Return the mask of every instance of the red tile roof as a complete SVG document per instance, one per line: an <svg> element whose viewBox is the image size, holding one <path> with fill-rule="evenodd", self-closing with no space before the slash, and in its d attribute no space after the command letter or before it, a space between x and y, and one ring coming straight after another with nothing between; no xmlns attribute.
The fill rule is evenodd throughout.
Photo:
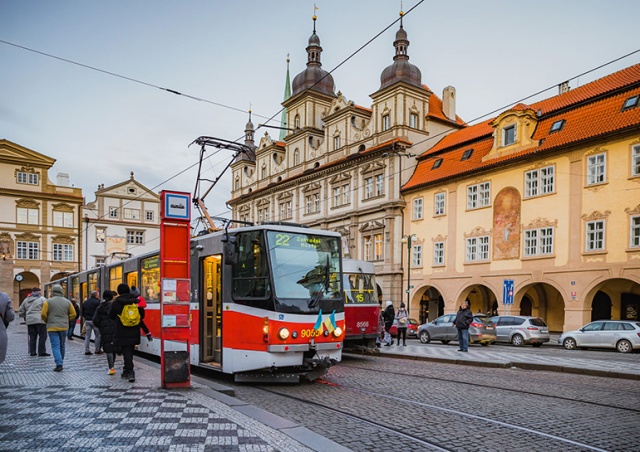
<svg viewBox="0 0 640 452"><path fill-rule="evenodd" d="M426 116L432 118L451 123L452 121L446 117L443 111L443 104L442 100L429 89L426 85L421 85L424 89L431 92L431 94L429 97L429 110ZM455 123L459 126L465 126L466 124L460 117L456 115L456 119Z"/></svg>
<svg viewBox="0 0 640 452"><path fill-rule="evenodd" d="M453 177L499 165L535 153L549 151L577 143L595 139L627 129L640 128L640 106L621 112L622 106L627 98L640 94L640 63L570 91L530 105L520 104L506 111L530 108L537 112L541 111L536 129L532 137L534 141L543 140L539 146L533 146L515 153L482 162L482 158L492 149L494 128L490 125L494 118L449 134L433 147L419 157L419 162L412 177L403 187L403 191L413 189ZM549 134L552 123L562 119L566 121L563 128L557 132ZM460 161L463 151L474 148L473 154L469 160ZM433 162L439 158L444 158L439 168L432 170Z"/></svg>

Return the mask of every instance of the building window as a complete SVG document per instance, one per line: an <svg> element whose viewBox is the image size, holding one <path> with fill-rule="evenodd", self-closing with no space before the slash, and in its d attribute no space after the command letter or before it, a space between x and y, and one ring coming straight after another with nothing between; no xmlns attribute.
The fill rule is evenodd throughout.
<svg viewBox="0 0 640 452"><path fill-rule="evenodd" d="M262 179L266 179L267 177L267 169L266 165L263 165L261 169L261 177Z"/></svg>
<svg viewBox="0 0 640 452"><path fill-rule="evenodd" d="M144 244L144 231L127 231L127 244L138 245L140 245Z"/></svg>
<svg viewBox="0 0 640 452"><path fill-rule="evenodd" d="M73 212L53 211L53 226L57 227L72 228L73 226Z"/></svg>
<svg viewBox="0 0 640 452"><path fill-rule="evenodd" d="M418 122L418 115L414 113L411 113L409 118L410 122L409 126L412 128L416 129L419 127Z"/></svg>
<svg viewBox="0 0 640 452"><path fill-rule="evenodd" d="M95 266L101 266L105 264L105 257L96 257L95 260Z"/></svg>
<svg viewBox="0 0 640 452"><path fill-rule="evenodd" d="M296 115L294 119L294 128L298 129L299 127L300 129L300 116L298 115Z"/></svg>
<svg viewBox="0 0 640 452"><path fill-rule="evenodd" d="M96 233L96 242L103 243L105 242L106 236L106 228L96 227L95 231Z"/></svg>
<svg viewBox="0 0 640 452"><path fill-rule="evenodd" d="M117 207L110 207L109 210L109 218L115 218L115 219L119 218L119 214L118 209Z"/></svg>
<svg viewBox="0 0 640 452"><path fill-rule="evenodd" d="M154 221L154 211L148 210L146 211L145 212L145 217L146 221Z"/></svg>
<svg viewBox="0 0 640 452"><path fill-rule="evenodd" d="M604 183L606 180L606 154L604 153L595 155L589 156L587 160L587 185L590 185Z"/></svg>
<svg viewBox="0 0 640 452"><path fill-rule="evenodd" d="M547 255L552 255L554 251L554 231L552 227L544 227L546 228L533 229L524 231L524 255L527 257Z"/></svg>
<svg viewBox="0 0 640 452"><path fill-rule="evenodd" d="M293 159L293 165L295 166L299 165L300 162L299 151L300 150L296 149L294 150Z"/></svg>
<svg viewBox="0 0 640 452"><path fill-rule="evenodd" d="M423 198L418 198L413 200L413 220L419 220L423 219Z"/></svg>
<svg viewBox="0 0 640 452"><path fill-rule="evenodd" d="M443 159L441 158L437 158L439 159L435 160L432 166L431 170L438 169L441 165L443 161Z"/></svg>
<svg viewBox="0 0 640 452"><path fill-rule="evenodd" d="M320 193L314 193L306 196L305 198L306 214L320 213Z"/></svg>
<svg viewBox="0 0 640 452"><path fill-rule="evenodd" d="M554 122L551 127L550 130L549 134L551 134L559 131L562 130L564 125L566 121L563 119Z"/></svg>
<svg viewBox="0 0 640 452"><path fill-rule="evenodd" d="M640 98L639 94L629 98L625 100L623 104L622 111L636 107L639 102Z"/></svg>
<svg viewBox="0 0 640 452"><path fill-rule="evenodd" d="M17 207L17 223L24 224L28 224L39 225L39 210L37 209Z"/></svg>
<svg viewBox="0 0 640 452"><path fill-rule="evenodd" d="M123 208L123 213L124 219L135 220L139 220L140 218L140 211L141 210L137 209Z"/></svg>
<svg viewBox="0 0 640 452"><path fill-rule="evenodd" d="M635 247L640 247L640 216L631 217L630 232L630 247L637 248Z"/></svg>
<svg viewBox="0 0 640 452"><path fill-rule="evenodd" d="M334 148L334 150L336 150L340 148L341 146L340 140L340 136L335 136L333 140Z"/></svg>
<svg viewBox="0 0 640 452"><path fill-rule="evenodd" d="M266 208L258 209L258 222L262 223L270 221L270 214L269 207L264 207Z"/></svg>
<svg viewBox="0 0 640 452"><path fill-rule="evenodd" d="M21 184L38 185L39 183L39 175L34 173L21 172L17 172L17 183Z"/></svg>
<svg viewBox="0 0 640 452"><path fill-rule="evenodd" d="M373 177L369 177L365 178L365 199L369 199L373 197Z"/></svg>
<svg viewBox="0 0 640 452"><path fill-rule="evenodd" d="M17 259L34 260L39 260L39 242L31 242L17 241Z"/></svg>
<svg viewBox="0 0 640 452"><path fill-rule="evenodd" d="M632 149L632 160L631 164L632 168L632 176L640 176L640 145L635 145Z"/></svg>
<svg viewBox="0 0 640 452"><path fill-rule="evenodd" d="M466 262L489 261L489 236L482 236L480 237L472 237L466 239Z"/></svg>
<svg viewBox="0 0 640 452"><path fill-rule="evenodd" d="M53 261L62 261L69 262L73 261L73 245L69 244L61 244L53 243Z"/></svg>
<svg viewBox="0 0 640 452"><path fill-rule="evenodd" d="M515 143L516 139L516 126L515 124L502 128L502 146L507 146Z"/></svg>
<svg viewBox="0 0 640 452"><path fill-rule="evenodd" d="M434 246L433 265L435 266L444 265L444 242L436 242L435 241Z"/></svg>
<svg viewBox="0 0 640 452"><path fill-rule="evenodd" d="M382 120L382 130L385 131L389 130L390 128L390 119L389 115L383 115Z"/></svg>
<svg viewBox="0 0 640 452"><path fill-rule="evenodd" d="M586 223L586 251L603 251L605 248L605 224L604 220L599 220L595 221L591 221Z"/></svg>
<svg viewBox="0 0 640 452"><path fill-rule="evenodd" d="M344 184L342 188L344 189L342 191L343 195L343 204L345 205L350 204L350 184Z"/></svg>
<svg viewBox="0 0 640 452"><path fill-rule="evenodd" d="M375 260L382 260L384 256L383 255L383 234L381 233L377 233L374 235L375 255Z"/></svg>
<svg viewBox="0 0 640 452"><path fill-rule="evenodd" d="M443 215L446 213L445 206L445 192L439 192L441 193L436 193L434 196L434 216L438 216Z"/></svg>
<svg viewBox="0 0 640 452"><path fill-rule="evenodd" d="M336 207L349 204L350 199L349 198L349 184L344 184L341 186L337 186L333 188L333 206Z"/></svg>
<svg viewBox="0 0 640 452"><path fill-rule="evenodd" d="M490 204L490 182L481 183L467 187L467 210L475 209L487 206Z"/></svg>
<svg viewBox="0 0 640 452"><path fill-rule="evenodd" d="M292 202L290 201L284 201L286 202L282 202L279 204L280 210L280 217L282 220L291 219L292 217Z"/></svg>
<svg viewBox="0 0 640 452"><path fill-rule="evenodd" d="M533 197L555 192L555 174L554 165L542 168L525 172L525 198Z"/></svg>
<svg viewBox="0 0 640 452"><path fill-rule="evenodd" d="M372 255L373 248L372 237L370 236L365 236L363 239L363 243L364 259L368 261L372 261L373 260Z"/></svg>
<svg viewBox="0 0 640 452"><path fill-rule="evenodd" d="M412 245L412 266L415 267L421 267L422 265L422 245Z"/></svg>
<svg viewBox="0 0 640 452"><path fill-rule="evenodd" d="M473 149L468 149L466 150L465 150L460 160L460 161L464 161L469 159L472 155L473 153Z"/></svg>
<svg viewBox="0 0 640 452"><path fill-rule="evenodd" d="M384 176L381 174L379 174L375 176L376 182L376 188L375 192L376 196L383 196L384 194Z"/></svg>

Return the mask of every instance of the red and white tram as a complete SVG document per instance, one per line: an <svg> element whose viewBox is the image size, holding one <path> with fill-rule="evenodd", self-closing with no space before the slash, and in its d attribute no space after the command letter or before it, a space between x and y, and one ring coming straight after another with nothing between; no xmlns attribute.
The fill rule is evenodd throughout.
<svg viewBox="0 0 640 452"><path fill-rule="evenodd" d="M235 376L236 381L299 381L301 376L313 380L324 374L331 365L341 360L345 326L344 299L340 249L341 239L338 233L289 225L267 224L234 228L191 239L191 316L190 361L192 365L210 368ZM53 284L62 284L68 296L81 302L93 291L115 290L120 283L137 286L146 301L145 321L153 337L160 338L160 264L158 251L71 275L44 285L48 292ZM143 335L138 351L157 355L161 354L159 340L148 342ZM79 321L74 334L80 335L81 327ZM165 341L165 350L171 350L171 343ZM174 349L178 350L182 344L175 343Z"/></svg>
<svg viewBox="0 0 640 452"><path fill-rule="evenodd" d="M344 342L345 348L363 347L370 348L375 348L378 335L378 322L380 310L379 293L375 278L374 264L367 261L343 259L343 283L345 294L345 317L346 329Z"/></svg>

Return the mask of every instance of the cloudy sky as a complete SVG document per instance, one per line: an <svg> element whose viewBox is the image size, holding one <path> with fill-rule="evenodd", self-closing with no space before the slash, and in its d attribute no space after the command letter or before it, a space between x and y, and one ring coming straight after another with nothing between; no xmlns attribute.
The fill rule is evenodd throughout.
<svg viewBox="0 0 640 452"><path fill-rule="evenodd" d="M87 202L92 202L98 184L112 185L128 179L130 171L147 188L193 192L199 148L188 145L201 134L235 141L242 136L250 104L256 125L279 111L283 95L287 53L290 57L291 79L306 67L305 47L312 30L313 0L248 1L130 0L91 1L81 0L1 0L0 13L0 136L56 159L51 178L59 172L69 173L71 184L82 189ZM535 2L486 0L434 1L404 0L405 20L411 62L422 70L422 81L439 96L448 84L457 89L457 113L468 122L570 78L572 88L640 62L640 52L576 79L579 75L640 48L637 20L640 15L640 0L539 0ZM317 31L323 47L322 62L326 71L336 67L398 18L400 0L317 0ZM392 62L396 23L332 73L338 90L357 104L370 107L370 94L379 89L381 71ZM211 214L229 216L225 201L230 198L230 177L225 177L205 200ZM217 178L232 156L222 153L204 163L205 177ZM15 46L19 46L117 74L128 79L93 70ZM172 94L157 87L174 90L202 100ZM533 100L557 94L555 88ZM279 131L269 128L270 135L277 137Z"/></svg>

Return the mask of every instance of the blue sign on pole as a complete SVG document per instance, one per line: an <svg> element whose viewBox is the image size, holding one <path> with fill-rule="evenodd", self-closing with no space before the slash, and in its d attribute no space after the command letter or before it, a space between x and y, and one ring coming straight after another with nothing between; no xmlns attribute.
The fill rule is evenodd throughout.
<svg viewBox="0 0 640 452"><path fill-rule="evenodd" d="M503 305L512 305L514 302L514 280L509 280L505 279L504 281L503 290Z"/></svg>

